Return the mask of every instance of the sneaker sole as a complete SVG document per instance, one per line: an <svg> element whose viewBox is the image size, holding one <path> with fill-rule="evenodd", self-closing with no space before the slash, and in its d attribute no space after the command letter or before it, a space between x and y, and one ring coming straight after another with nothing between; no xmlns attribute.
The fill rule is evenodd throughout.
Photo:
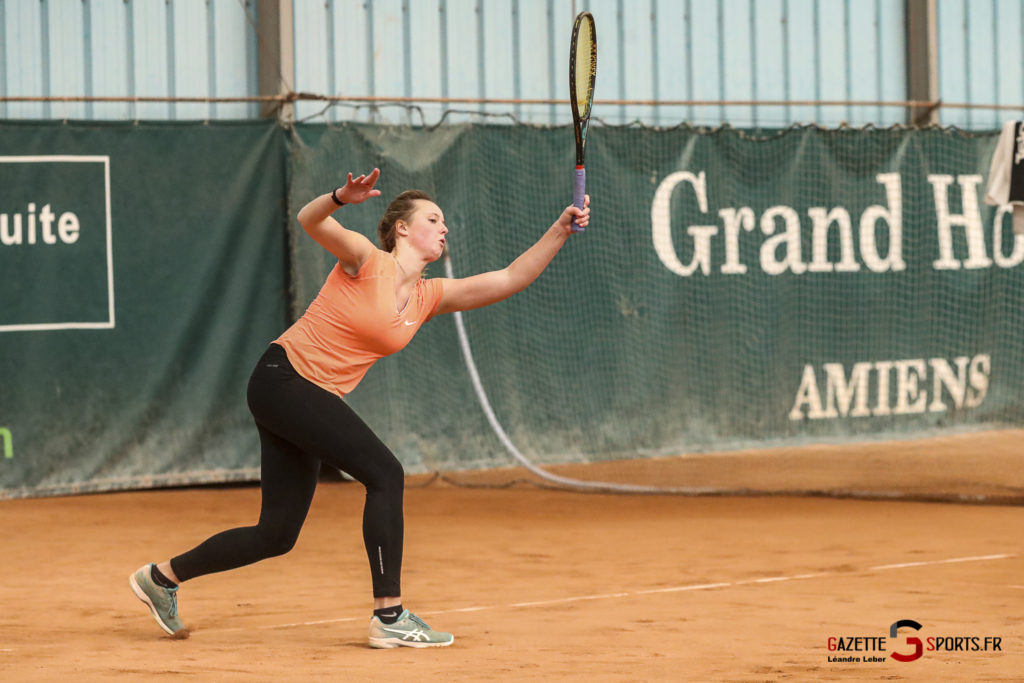
<svg viewBox="0 0 1024 683"><path fill-rule="evenodd" d="M407 641L397 638L378 638L370 637L369 642L370 648L385 649L389 649L401 647L421 648L438 647L444 647L452 645L454 641L454 637L450 640L446 642L415 642Z"/></svg>
<svg viewBox="0 0 1024 683"><path fill-rule="evenodd" d="M137 598L149 607L152 615L160 627L168 634L179 638L181 633L187 633L187 629L182 629L175 631L169 627L163 622L151 600L145 592L141 588L135 578L133 573L129 578L130 587Z"/></svg>

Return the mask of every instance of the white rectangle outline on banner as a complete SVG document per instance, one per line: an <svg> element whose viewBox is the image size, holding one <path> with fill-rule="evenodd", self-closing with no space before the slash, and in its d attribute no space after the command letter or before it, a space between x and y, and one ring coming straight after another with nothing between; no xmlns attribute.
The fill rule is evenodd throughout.
<svg viewBox="0 0 1024 683"><path fill-rule="evenodd" d="M108 290L108 321L102 322L41 323L37 324L0 325L0 332L56 330L67 329L113 329L115 325L115 317L112 252L110 164L109 155L97 156L73 155L41 155L39 156L0 156L0 163L29 163L33 162L56 163L104 163L106 231L107 282Z"/></svg>

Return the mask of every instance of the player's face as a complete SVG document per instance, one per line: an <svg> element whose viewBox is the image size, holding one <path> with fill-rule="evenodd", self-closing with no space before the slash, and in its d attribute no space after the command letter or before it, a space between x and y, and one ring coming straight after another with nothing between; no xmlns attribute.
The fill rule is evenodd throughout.
<svg viewBox="0 0 1024 683"><path fill-rule="evenodd" d="M446 236L448 229L445 223L443 213L435 203L427 200L417 200L418 206L410 221L408 231L410 242L419 252L433 261L441 257L446 243Z"/></svg>

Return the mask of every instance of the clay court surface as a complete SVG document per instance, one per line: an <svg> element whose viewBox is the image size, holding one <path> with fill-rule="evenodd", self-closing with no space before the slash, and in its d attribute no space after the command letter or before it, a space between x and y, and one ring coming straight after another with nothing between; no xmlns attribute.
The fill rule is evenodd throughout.
<svg viewBox="0 0 1024 683"><path fill-rule="evenodd" d="M1024 681L1024 507L775 496L751 497L633 496L560 492L523 484L500 490L470 489L412 479L406 497L405 605L457 639L450 649L376 651L365 646L370 605L369 576L359 528L363 491L357 483L325 482L319 488L304 532L291 554L233 572L199 578L181 589L180 612L194 633L187 641L166 638L128 588L128 575L145 561L160 561L227 527L255 523L260 497L256 487L204 488L0 501L3 539L0 577L0 681L200 680L229 681L412 680L774 681L855 680ZM917 661L898 663L888 655L914 652L908 636L985 644L999 638L999 651L925 651ZM1002 444L999 467L1020 479L1019 440ZM884 642L884 650L829 651L830 636L850 643ZM768 471L763 461L733 456L731 470ZM912 618L924 627L889 638L890 624ZM829 662L829 658L852 655L882 662ZM844 451L848 463L870 451Z"/></svg>

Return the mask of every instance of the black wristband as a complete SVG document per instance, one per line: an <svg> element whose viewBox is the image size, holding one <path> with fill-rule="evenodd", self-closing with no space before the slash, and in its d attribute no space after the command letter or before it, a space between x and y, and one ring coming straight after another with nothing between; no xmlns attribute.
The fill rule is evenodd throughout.
<svg viewBox="0 0 1024 683"><path fill-rule="evenodd" d="M331 193L331 197L335 204L340 207L345 205L346 202L339 200L336 195L337 190L342 188L337 188Z"/></svg>

